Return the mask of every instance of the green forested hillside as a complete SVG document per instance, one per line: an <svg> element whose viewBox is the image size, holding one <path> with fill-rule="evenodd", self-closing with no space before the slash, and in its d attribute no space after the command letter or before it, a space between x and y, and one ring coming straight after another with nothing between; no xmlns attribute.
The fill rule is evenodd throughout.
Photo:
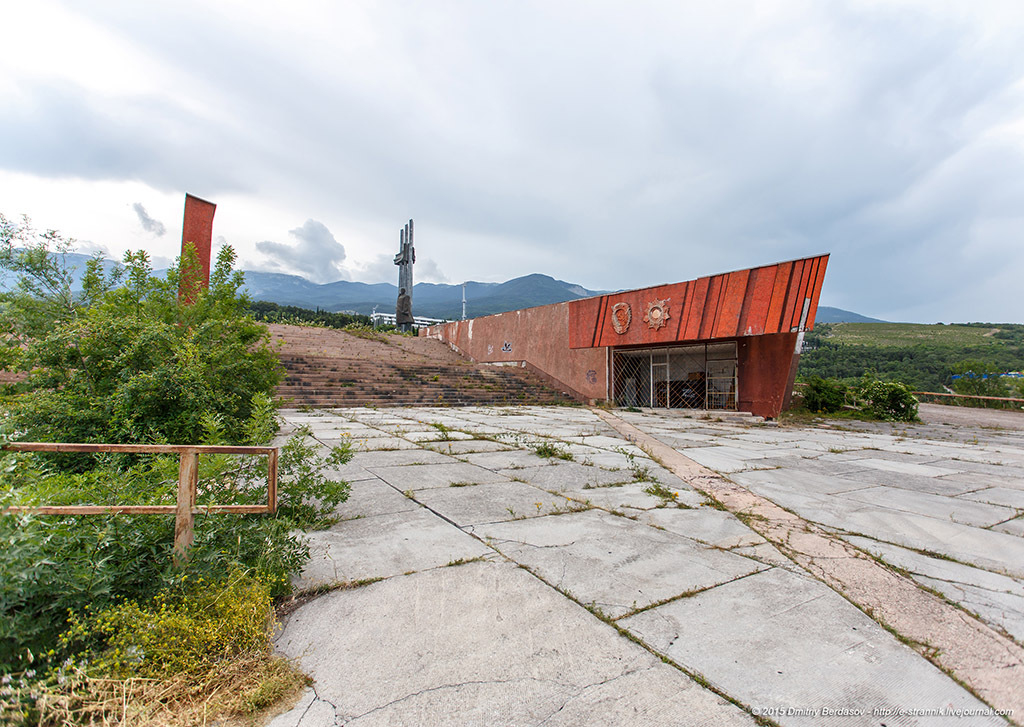
<svg viewBox="0 0 1024 727"><path fill-rule="evenodd" d="M918 390L940 391L952 381L951 376L966 365L973 369L1001 372L1024 370L1024 325L977 323L951 325L888 323L817 324L805 337L805 349L800 361L799 377L816 376L853 380L871 372L883 379L901 381Z"/></svg>

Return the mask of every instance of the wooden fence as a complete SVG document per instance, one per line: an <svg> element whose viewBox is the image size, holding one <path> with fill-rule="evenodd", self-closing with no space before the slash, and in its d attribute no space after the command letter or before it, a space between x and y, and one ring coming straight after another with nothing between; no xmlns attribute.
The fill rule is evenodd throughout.
<svg viewBox="0 0 1024 727"><path fill-rule="evenodd" d="M917 396L922 396L943 398L955 401L964 399L1015 403L1024 406L1024 399L1009 397L998 397L975 395L956 394L940 392L927 392L915 391L911 393Z"/></svg>
<svg viewBox="0 0 1024 727"><path fill-rule="evenodd" d="M158 454L180 454L176 505L93 505L5 507L3 514L22 512L49 515L84 515L128 513L146 514L175 513L174 559L177 565L187 561L188 551L194 541L194 516L198 513L225 512L241 514L273 514L277 508L277 492L278 448L272 447L237 446L99 444L15 442L0 447L3 451L26 452ZM267 504L263 505L203 505L197 507L195 503L198 480L198 459L200 454L267 455L268 461Z"/></svg>

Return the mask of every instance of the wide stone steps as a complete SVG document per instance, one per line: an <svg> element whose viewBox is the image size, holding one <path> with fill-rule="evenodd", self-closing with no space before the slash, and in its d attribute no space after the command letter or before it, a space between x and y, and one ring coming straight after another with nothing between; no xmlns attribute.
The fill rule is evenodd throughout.
<svg viewBox="0 0 1024 727"><path fill-rule="evenodd" d="M496 367L469 362L440 341L393 335L353 335L343 331L275 325L270 328L273 336L282 346L280 355L286 371L285 381L278 387L277 395L286 406L323 408L361 406L414 406L503 404L549 404L571 402L571 397L552 388L538 376L522 368L511 366Z"/></svg>

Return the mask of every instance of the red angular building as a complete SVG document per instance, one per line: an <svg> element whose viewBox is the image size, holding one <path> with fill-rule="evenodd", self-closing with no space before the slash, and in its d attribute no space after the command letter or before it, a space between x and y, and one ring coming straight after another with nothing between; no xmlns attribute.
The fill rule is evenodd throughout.
<svg viewBox="0 0 1024 727"><path fill-rule="evenodd" d="M620 406L739 410L770 418L777 417L791 395L803 332L812 330L828 259L828 254L675 283L514 311L485 317L436 325L421 331L421 335L439 338L464 355L478 362L526 366L584 402L611 401Z"/></svg>

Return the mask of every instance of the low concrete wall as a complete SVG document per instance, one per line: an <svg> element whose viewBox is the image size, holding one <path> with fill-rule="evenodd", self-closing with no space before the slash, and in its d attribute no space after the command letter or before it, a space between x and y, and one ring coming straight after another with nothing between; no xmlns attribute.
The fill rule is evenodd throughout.
<svg viewBox="0 0 1024 727"><path fill-rule="evenodd" d="M421 329L420 335L442 340L464 355L475 361L487 363L525 363L530 368L583 402L606 399L608 390L606 348L569 349L569 303L558 303L550 305L524 309L465 321L457 321Z"/></svg>

